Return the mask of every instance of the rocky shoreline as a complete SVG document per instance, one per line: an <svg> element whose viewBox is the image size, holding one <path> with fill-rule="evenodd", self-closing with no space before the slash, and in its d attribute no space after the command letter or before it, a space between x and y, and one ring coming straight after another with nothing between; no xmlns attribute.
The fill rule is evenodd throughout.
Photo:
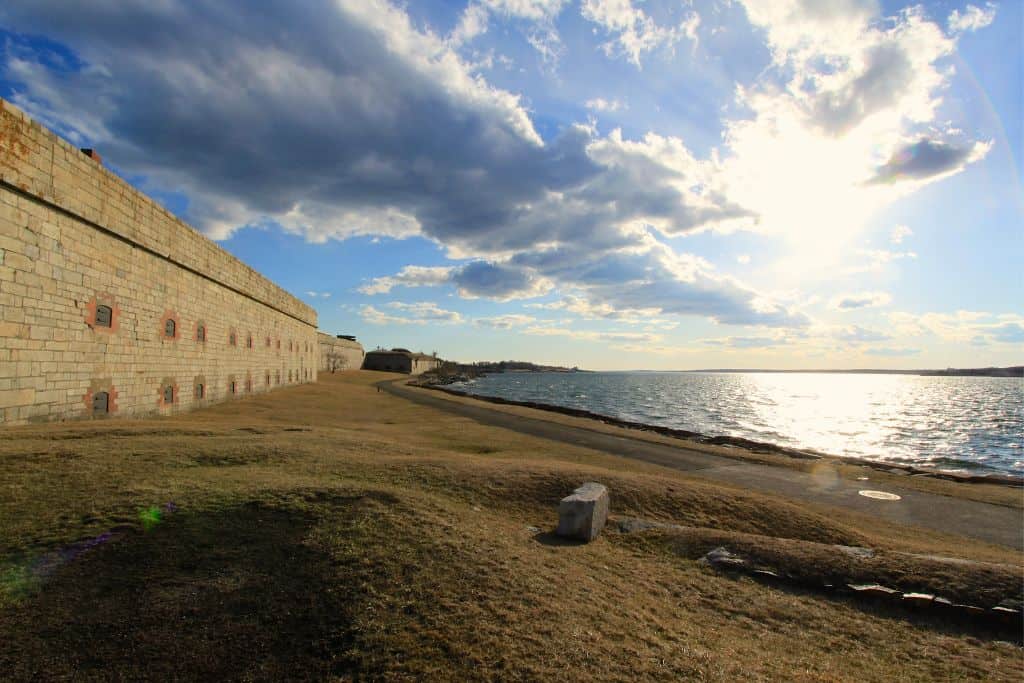
<svg viewBox="0 0 1024 683"><path fill-rule="evenodd" d="M777 455L804 460L835 459L843 463L863 466L899 475L920 476L964 483L979 483L1024 488L1024 477L995 474L964 474L939 471L908 465L888 463L853 457L841 457L806 449L798 449L732 436L712 436L696 432L620 419L586 410L530 401L520 401L498 397L478 395L452 388L450 385L466 381L470 378L454 376L433 378L426 382L413 382L415 386L495 404L518 406L598 421L613 426L658 434L701 444L741 449L755 453Z"/></svg>

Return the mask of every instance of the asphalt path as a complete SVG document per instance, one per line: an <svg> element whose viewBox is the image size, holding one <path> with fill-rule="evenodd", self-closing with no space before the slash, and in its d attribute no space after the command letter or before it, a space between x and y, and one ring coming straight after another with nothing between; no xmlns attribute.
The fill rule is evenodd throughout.
<svg viewBox="0 0 1024 683"><path fill-rule="evenodd" d="M886 484L877 489L900 496L899 500L879 500L859 495L861 490L875 490L870 481L852 481L841 479L828 467L812 474L784 468L745 462L680 446L662 444L495 410L485 403L466 403L449 399L439 392L412 389L403 385L405 380L378 382L379 387L388 393L416 403L459 415L481 423L537 437L570 444L684 471L691 475L793 499L840 507L876 516L892 522L917 526L1007 546L1020 550L1024 548L1024 512L1013 508L938 495Z"/></svg>

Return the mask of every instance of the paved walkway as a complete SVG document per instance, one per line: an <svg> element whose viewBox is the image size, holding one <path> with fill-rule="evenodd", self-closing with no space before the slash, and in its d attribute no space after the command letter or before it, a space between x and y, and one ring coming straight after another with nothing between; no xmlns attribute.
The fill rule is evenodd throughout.
<svg viewBox="0 0 1024 683"><path fill-rule="evenodd" d="M377 384L388 393L425 405L469 418L478 422L534 436L567 443L685 471L692 475L786 497L842 507L877 516L893 522L913 525L1008 546L1019 550L1024 549L1024 511L1007 507L965 500L886 485L881 490L902 496L900 501L879 501L859 495L858 490L875 488L868 482L847 481L827 474L811 474L783 468L744 462L678 446L666 445L494 410L483 402L471 404L450 400L439 392L411 389L393 380Z"/></svg>

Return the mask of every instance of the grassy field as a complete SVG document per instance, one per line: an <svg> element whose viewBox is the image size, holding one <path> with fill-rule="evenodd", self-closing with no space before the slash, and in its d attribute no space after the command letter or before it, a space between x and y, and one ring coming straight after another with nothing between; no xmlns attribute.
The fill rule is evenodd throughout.
<svg viewBox="0 0 1024 683"><path fill-rule="evenodd" d="M375 391L380 373L330 374L324 381L171 418L9 428L0 432L0 672L0 678L396 679L529 679L1022 680L1023 650L994 633L885 607L718 574L696 559L719 544L755 555L795 573L862 580L873 576L904 590L939 588L962 600L990 601L1022 591L1021 555L1005 548L896 526L859 515L793 503L701 481L682 473L490 428ZM612 492L612 514L675 523L684 528L626 535L611 530L589 546L560 543L552 534L558 500L587 479L605 482ZM878 552L872 561L838 561L830 544L868 546ZM901 555L907 552L974 559L997 564L956 566Z"/></svg>

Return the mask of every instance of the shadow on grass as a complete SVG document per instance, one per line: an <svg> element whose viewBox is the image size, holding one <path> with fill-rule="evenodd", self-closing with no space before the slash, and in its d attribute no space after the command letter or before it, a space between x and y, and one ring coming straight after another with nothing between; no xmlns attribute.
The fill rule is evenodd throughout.
<svg viewBox="0 0 1024 683"><path fill-rule="evenodd" d="M225 679L316 679L352 673L353 661L346 659L355 639L350 619L357 600L351 589L333 580L329 557L302 542L318 517L308 510L275 508L253 503L206 513L180 512L148 532L132 531L116 542L95 549L55 573L34 596L0 613L0 668L5 679L99 678L220 680ZM332 514L341 514L353 502L342 499L332 501Z"/></svg>
<svg viewBox="0 0 1024 683"><path fill-rule="evenodd" d="M532 538L540 544L548 546L561 547L566 546L573 547L586 545L586 542L580 540L570 539L559 536L553 531L536 533Z"/></svg>

